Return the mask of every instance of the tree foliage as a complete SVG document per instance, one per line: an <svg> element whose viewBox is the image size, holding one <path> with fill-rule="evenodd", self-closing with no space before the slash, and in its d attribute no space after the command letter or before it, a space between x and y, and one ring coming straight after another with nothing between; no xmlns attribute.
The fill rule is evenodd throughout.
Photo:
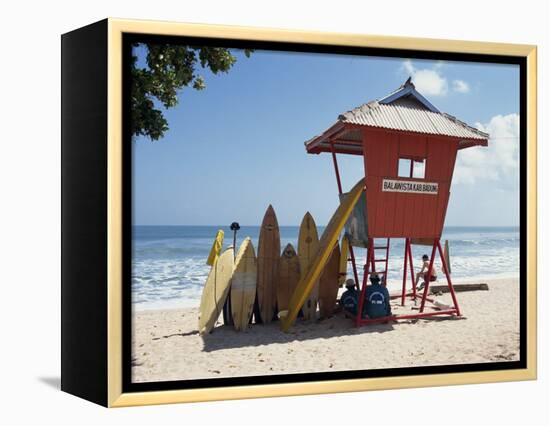
<svg viewBox="0 0 550 426"><path fill-rule="evenodd" d="M134 47L143 46L147 52L144 64L139 64L137 55L132 54L131 73L132 78L131 93L131 130L133 136L145 136L154 141L161 139L169 129L168 123L162 111L156 106L160 103L164 108L171 108L177 105L179 92L186 87L190 87L196 90L203 90L206 86L204 77L197 72L198 66L204 70L208 69L214 74L227 73L238 59L227 48L187 46L183 45L149 44L135 44ZM249 57L252 50L244 50L245 55Z"/></svg>

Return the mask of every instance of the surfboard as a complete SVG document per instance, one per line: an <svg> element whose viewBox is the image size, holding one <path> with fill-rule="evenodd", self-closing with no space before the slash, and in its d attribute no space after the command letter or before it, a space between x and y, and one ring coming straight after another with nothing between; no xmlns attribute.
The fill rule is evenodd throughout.
<svg viewBox="0 0 550 426"><path fill-rule="evenodd" d="M339 273L338 284L341 288L344 283L345 283L347 276L348 263L349 251L349 240L346 234L342 236L340 247L340 252Z"/></svg>
<svg viewBox="0 0 550 426"><path fill-rule="evenodd" d="M338 242L335 245L331 255L321 275L319 283L319 310L321 318L330 318L333 314L337 299L339 284L338 285L340 264L340 248Z"/></svg>
<svg viewBox="0 0 550 426"><path fill-rule="evenodd" d="M234 251L232 246L223 252L216 260L210 271L202 293L199 314L199 334L203 335L209 333L213 328L223 308L224 303L230 289L234 260Z"/></svg>
<svg viewBox="0 0 550 426"><path fill-rule="evenodd" d="M319 243L319 249L311 264L310 268L306 274L302 274L300 281L289 303L289 310L285 317L282 316L281 327L283 331L287 331L293 323L300 309L304 304L310 293L313 289L325 266L328 261L334 246L346 221L364 189L364 179L361 179L343 199L333 215L324 231Z"/></svg>
<svg viewBox="0 0 550 426"><path fill-rule="evenodd" d="M242 243L237 254L231 282L231 288L230 292L233 323L235 330L239 331L247 328L252 314L256 294L257 268L255 252L251 240L247 237Z"/></svg>
<svg viewBox="0 0 550 426"><path fill-rule="evenodd" d="M447 267L448 273L451 274L450 252L449 249L449 241L447 240L445 240L444 249L443 248L443 253ZM445 274L443 267L442 268L442 273Z"/></svg>
<svg viewBox="0 0 550 426"><path fill-rule="evenodd" d="M278 276L278 266L280 254L280 237L277 219L273 207L269 204L263 219L260 232L258 246L257 273L257 295L260 318L263 323L268 323L272 321L276 307L276 292Z"/></svg>
<svg viewBox="0 0 550 426"><path fill-rule="evenodd" d="M306 211L300 226L298 241L298 252L301 275L301 279L306 276L317 253L319 245L318 233L314 219L310 213ZM303 316L304 320L315 319L316 315L318 299L318 282L315 280L302 308Z"/></svg>
<svg viewBox="0 0 550 426"><path fill-rule="evenodd" d="M284 249L279 261L279 277L277 289L277 304L279 312L287 310L289 301L293 293L300 278L300 265L298 256L293 246L289 243Z"/></svg>
<svg viewBox="0 0 550 426"><path fill-rule="evenodd" d="M210 266L214 265L215 262L219 256L221 252L223 247L224 235L224 231L222 230L218 230L215 238L212 245L209 255L207 259L206 264Z"/></svg>

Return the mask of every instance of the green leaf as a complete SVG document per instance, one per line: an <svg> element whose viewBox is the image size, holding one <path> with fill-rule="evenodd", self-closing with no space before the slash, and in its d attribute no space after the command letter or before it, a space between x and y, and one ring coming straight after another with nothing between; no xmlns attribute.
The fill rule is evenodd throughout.
<svg viewBox="0 0 550 426"><path fill-rule="evenodd" d="M131 124L132 136L144 136L153 141L162 139L169 128L168 123L161 110L155 107L155 102L159 103L166 109L176 106L179 100L178 95L184 87L191 87L196 90L203 90L207 87L204 77L196 74L197 67L208 69L214 74L227 73L238 59L226 48L207 47L149 43L144 45L135 44L134 47L143 46L147 51L145 60L146 68L138 68L138 59L134 54L131 65ZM253 51L245 48L244 53L248 59Z"/></svg>

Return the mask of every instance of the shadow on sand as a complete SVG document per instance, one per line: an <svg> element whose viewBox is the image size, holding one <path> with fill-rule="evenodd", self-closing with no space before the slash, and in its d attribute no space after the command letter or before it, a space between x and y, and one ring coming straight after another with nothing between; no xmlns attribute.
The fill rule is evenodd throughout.
<svg viewBox="0 0 550 426"><path fill-rule="evenodd" d="M218 326L208 335L202 336L203 344L203 351L208 352L224 349L265 345L275 343L282 344L295 341L305 341L315 339L331 339L345 336L375 333L385 333L390 332L401 326L421 321L425 325L431 322L459 321L467 318L464 317L435 317L377 324L359 327L354 327L352 319L346 318L341 312L330 318L314 321L301 321L299 318L287 333L281 331L279 322L275 321L269 324L253 324L245 332L237 332L230 326Z"/></svg>
<svg viewBox="0 0 550 426"><path fill-rule="evenodd" d="M314 321L304 321L298 320L287 333L281 331L279 322L275 321L268 324L253 324L246 331L237 332L230 326L218 326L208 335L202 336L203 344L203 351L210 352L222 349L256 346L271 344L282 344L297 341L305 341L315 339L330 339L344 336L371 333L384 333L394 330L394 323L379 324L367 327L356 328L350 319L346 319L341 313L330 318Z"/></svg>
<svg viewBox="0 0 550 426"><path fill-rule="evenodd" d="M280 321L274 321L268 324L251 324L247 330L238 332L231 326L217 325L209 335L199 337L198 329L190 330L185 332L169 334L153 338L152 340L187 338L194 335L202 340L203 346L202 351L207 352L234 348L251 347L273 344L283 344L296 341L303 341L319 339L332 339L345 336L390 332L403 325L421 322L418 326L422 327L431 322L450 321L462 320L466 318L448 317L431 317L422 319L404 320L397 322L382 323L359 327L355 327L352 319L345 317L343 312L339 312L330 318L313 321L304 321L299 318L287 333L280 330Z"/></svg>

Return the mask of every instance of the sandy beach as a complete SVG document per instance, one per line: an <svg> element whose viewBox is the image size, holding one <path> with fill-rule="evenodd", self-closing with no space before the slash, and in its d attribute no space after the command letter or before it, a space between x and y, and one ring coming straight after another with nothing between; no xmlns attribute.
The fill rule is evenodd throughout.
<svg viewBox="0 0 550 426"><path fill-rule="evenodd" d="M220 319L213 333L203 337L198 335L197 324L198 308L135 311L134 318L132 344L132 381L137 382L162 381L324 371L333 371L508 361L519 360L519 281L515 279L483 280L489 284L489 291L460 292L458 296L463 318L449 318L443 317L355 328L350 320L340 313L328 319L308 322L298 320L289 333L281 333L278 322L267 325L253 325L245 332L235 332L232 327L223 326ZM411 312L411 306L400 307L395 299L392 304L393 313ZM435 298L444 303L450 303L450 295L444 294Z"/></svg>

